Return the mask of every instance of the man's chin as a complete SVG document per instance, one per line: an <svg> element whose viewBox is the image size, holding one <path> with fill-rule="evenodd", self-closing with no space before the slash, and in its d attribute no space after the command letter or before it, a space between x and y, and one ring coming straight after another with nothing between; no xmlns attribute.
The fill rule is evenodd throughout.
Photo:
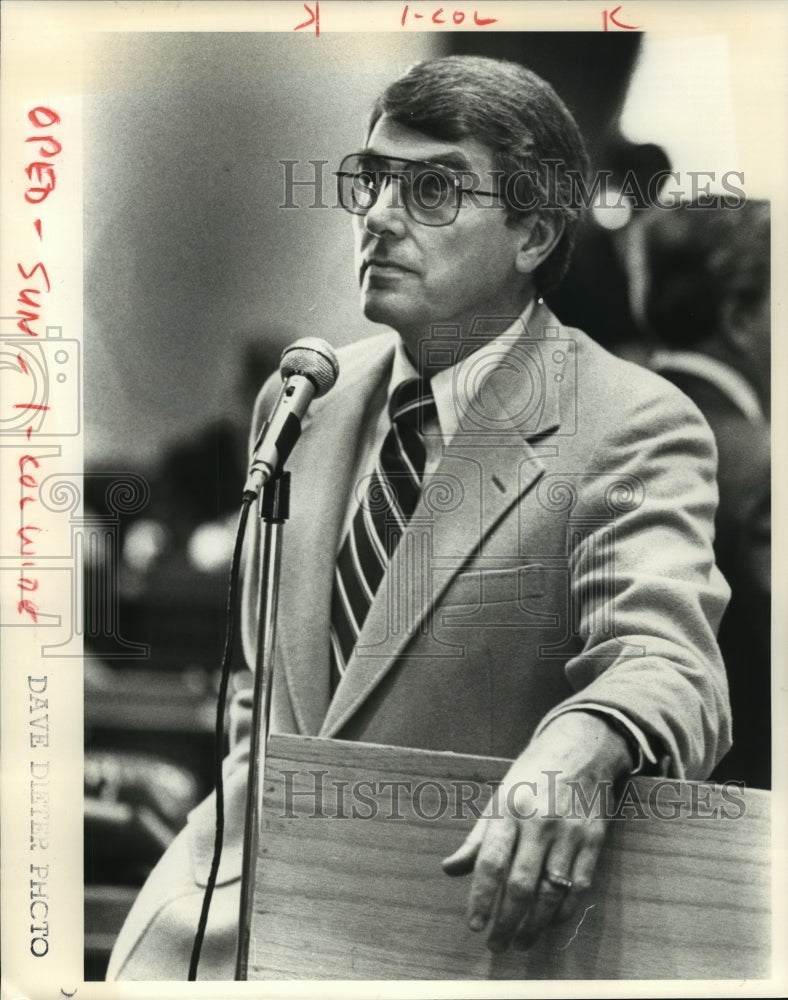
<svg viewBox="0 0 788 1000"><path fill-rule="evenodd" d="M365 318L374 323L384 324L398 330L408 321L405 311L397 307L394 303L385 301L382 296L362 294L362 310Z"/></svg>

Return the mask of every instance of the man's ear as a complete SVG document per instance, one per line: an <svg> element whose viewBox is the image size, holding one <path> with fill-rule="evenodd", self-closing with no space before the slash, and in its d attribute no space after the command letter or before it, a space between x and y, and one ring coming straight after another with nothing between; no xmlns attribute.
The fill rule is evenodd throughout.
<svg viewBox="0 0 788 1000"><path fill-rule="evenodd" d="M549 211L541 213L535 213L524 216L515 223L522 235L522 241L519 247L515 261L516 270L523 274L532 274L550 255L562 237L564 230L564 219L558 212Z"/></svg>

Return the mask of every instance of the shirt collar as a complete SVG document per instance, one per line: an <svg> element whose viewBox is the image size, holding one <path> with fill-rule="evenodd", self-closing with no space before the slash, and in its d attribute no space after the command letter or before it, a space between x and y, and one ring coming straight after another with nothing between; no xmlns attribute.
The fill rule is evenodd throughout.
<svg viewBox="0 0 788 1000"><path fill-rule="evenodd" d="M515 340L524 335L535 306L533 298L518 317L502 332L484 343L464 359L440 371L429 380L436 404L439 428L444 442L450 441L460 429L460 415L468 411L474 386L479 380L473 378L473 372L483 370L487 358L496 357L497 361L510 350ZM389 401L396 386L406 379L418 378L419 374L405 351L403 341L398 339L387 396Z"/></svg>

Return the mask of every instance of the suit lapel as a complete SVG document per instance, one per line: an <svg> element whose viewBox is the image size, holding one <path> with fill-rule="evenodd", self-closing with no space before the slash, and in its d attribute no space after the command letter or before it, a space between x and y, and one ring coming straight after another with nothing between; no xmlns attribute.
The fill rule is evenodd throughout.
<svg viewBox="0 0 788 1000"><path fill-rule="evenodd" d="M374 344L364 352L364 363L342 372L335 390L312 405L290 465L294 507L303 513L286 525L283 534L277 642L281 667L300 732L316 735L325 717L330 697L328 671L330 610L335 559L345 512L350 499L356 447L368 405L380 383L388 377L395 341L387 337L380 348Z"/></svg>
<svg viewBox="0 0 788 1000"><path fill-rule="evenodd" d="M560 425L558 385L550 376L548 360L553 352L547 340L525 337L527 352L537 351L543 376L543 395L529 411L524 394L534 390L524 382L512 379L506 371L491 374L482 395L489 420L461 430L444 449L437 471L426 479L421 499L373 601L345 674L330 704L320 735L326 737L334 736L380 682L423 623L457 572L480 550L483 540L523 494L530 490L544 469L531 441ZM557 330L558 322L545 307L540 307L529 327L540 332L553 321ZM485 432L484 426L505 429Z"/></svg>

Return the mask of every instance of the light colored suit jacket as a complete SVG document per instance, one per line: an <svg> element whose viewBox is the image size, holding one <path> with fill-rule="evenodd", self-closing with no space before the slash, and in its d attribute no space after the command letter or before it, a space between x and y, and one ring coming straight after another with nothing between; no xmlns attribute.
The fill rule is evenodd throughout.
<svg viewBox="0 0 788 1000"><path fill-rule="evenodd" d="M459 416L460 430L446 447L375 597L339 689L329 697L329 621L334 562L352 488L358 438L375 391L390 373L397 337L388 333L340 350L340 376L334 390L312 404L291 461L293 509L284 534L272 730L492 756L516 757L554 712L583 707L618 712L638 727L669 773L678 778L704 778L730 745L730 722L726 679L714 636L729 592L712 559L712 527L717 499L714 440L695 406L661 378L610 355L578 330L565 329L542 304L504 366L463 375L476 385ZM202 890L210 862L214 805L207 799L146 884L117 943L109 977L184 979ZM246 759L241 739L227 765L228 834L201 978L232 978ZM253 662L260 527L254 524L247 551L243 628L247 657ZM276 378L264 388L256 410L252 439L279 391Z"/></svg>

